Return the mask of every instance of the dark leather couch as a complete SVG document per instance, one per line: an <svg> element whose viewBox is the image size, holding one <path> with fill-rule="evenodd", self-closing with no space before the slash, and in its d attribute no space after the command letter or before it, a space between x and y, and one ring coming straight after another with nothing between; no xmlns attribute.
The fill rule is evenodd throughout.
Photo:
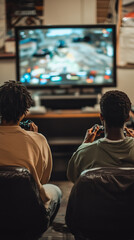
<svg viewBox="0 0 134 240"><path fill-rule="evenodd" d="M96 168L83 172L73 187L69 198L66 213L66 223L71 232L75 235L75 239L113 239L111 240L120 239L134 239L134 174L134 168L122 169L124 168Z"/></svg>
<svg viewBox="0 0 134 240"><path fill-rule="evenodd" d="M46 211L42 201L39 194L38 188L31 174L26 168L13 166L1 166L0 169L0 239L16 239L33 240L38 238L47 228L49 223L49 219L47 217Z"/></svg>

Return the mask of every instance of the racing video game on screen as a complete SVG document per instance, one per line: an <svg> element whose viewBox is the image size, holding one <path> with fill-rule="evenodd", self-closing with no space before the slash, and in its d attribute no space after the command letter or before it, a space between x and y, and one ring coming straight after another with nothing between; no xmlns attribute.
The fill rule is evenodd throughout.
<svg viewBox="0 0 134 240"><path fill-rule="evenodd" d="M105 84L109 85L113 80L113 63L114 55L113 36L113 32L112 28L79 28L49 28L23 29L19 31L19 45L20 77L20 81L26 85L35 85L50 86L62 84L63 85L71 84L76 85L86 85L84 86Z"/></svg>

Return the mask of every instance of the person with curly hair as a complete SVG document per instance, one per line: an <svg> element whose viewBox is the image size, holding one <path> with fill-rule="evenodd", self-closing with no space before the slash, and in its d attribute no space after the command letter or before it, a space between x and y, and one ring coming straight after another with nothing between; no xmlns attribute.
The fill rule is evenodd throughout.
<svg viewBox="0 0 134 240"><path fill-rule="evenodd" d="M67 176L70 181L75 182L79 177L82 172L87 169L99 167L134 167L134 131L125 127L125 123L129 120L129 117L131 109L131 103L129 97L124 92L116 90L112 90L105 93L102 97L100 101L100 119L104 128L104 136L99 139L100 131L100 126L98 125L87 130L85 138L83 142L74 153L71 158L68 164L67 172Z"/></svg>
<svg viewBox="0 0 134 240"><path fill-rule="evenodd" d="M46 139L41 133L38 133L38 128L33 121L29 125L29 130L26 130L20 127L20 123L27 113L33 102L30 94L25 86L18 82L13 81L9 81L4 83L0 88L0 115L1 119L0 128L0 165L7 165L19 166L27 168L33 176L39 188L40 196L43 202L45 207L49 209L50 220L52 217L53 219L56 214L60 205L61 195L61 190L57 186L52 184L48 184L51 175L52 167L52 156L50 148Z"/></svg>

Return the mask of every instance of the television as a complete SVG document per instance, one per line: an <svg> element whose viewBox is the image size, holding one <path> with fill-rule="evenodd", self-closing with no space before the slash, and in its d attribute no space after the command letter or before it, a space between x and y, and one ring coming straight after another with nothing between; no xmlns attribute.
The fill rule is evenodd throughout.
<svg viewBox="0 0 134 240"><path fill-rule="evenodd" d="M43 89L56 89L79 88L77 89L86 88L94 88L111 87L116 86L116 29L115 25L102 25L98 24L96 25L87 25L49 26L21 26L15 28L16 44L16 52L17 80L21 82L29 88L34 89L38 88Z"/></svg>

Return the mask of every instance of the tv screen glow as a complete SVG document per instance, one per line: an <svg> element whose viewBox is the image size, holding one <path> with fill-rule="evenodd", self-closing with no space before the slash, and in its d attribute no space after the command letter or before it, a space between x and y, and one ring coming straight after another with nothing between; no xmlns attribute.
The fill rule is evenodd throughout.
<svg viewBox="0 0 134 240"><path fill-rule="evenodd" d="M116 58L115 35L115 25L85 25L75 26L47 26L25 27L16 27L16 43L17 65L17 79L28 87L52 88L55 87L92 87L115 86L116 82Z"/></svg>

